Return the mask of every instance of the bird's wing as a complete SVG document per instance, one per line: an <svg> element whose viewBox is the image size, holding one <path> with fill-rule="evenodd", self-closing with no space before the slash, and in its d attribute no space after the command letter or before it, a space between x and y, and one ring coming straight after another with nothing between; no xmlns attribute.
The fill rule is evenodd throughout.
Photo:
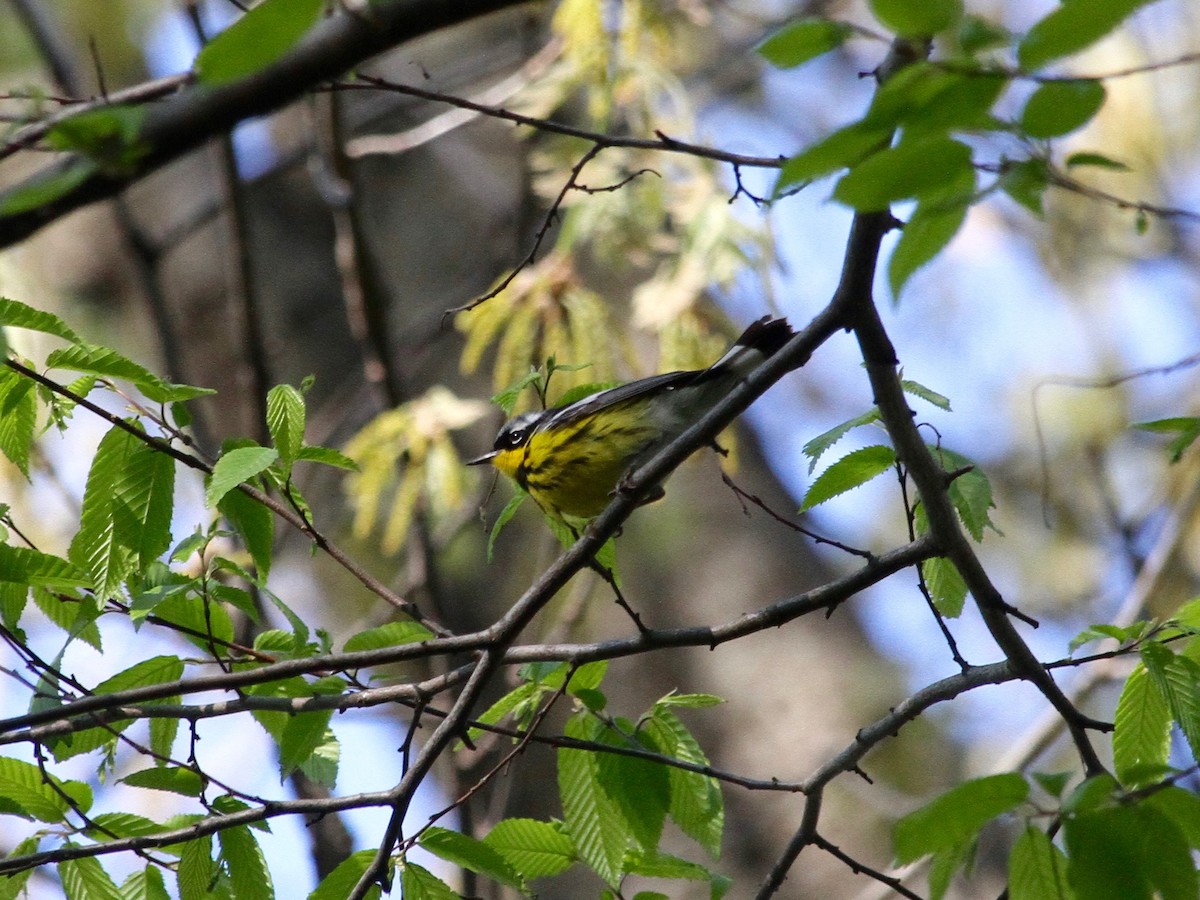
<svg viewBox="0 0 1200 900"><path fill-rule="evenodd" d="M660 374L637 380L589 395L563 407L548 411L537 424L536 430L541 431L569 424L608 408L637 399L660 390L674 388L690 382L706 370L693 371L679 371Z"/></svg>

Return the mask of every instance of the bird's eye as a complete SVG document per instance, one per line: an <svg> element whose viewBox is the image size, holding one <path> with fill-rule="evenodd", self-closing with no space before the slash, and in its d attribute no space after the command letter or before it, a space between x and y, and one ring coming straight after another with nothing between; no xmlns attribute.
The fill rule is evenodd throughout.
<svg viewBox="0 0 1200 900"><path fill-rule="evenodd" d="M514 448L520 446L523 442L525 438L525 429L515 429L509 433L507 437L509 446Z"/></svg>

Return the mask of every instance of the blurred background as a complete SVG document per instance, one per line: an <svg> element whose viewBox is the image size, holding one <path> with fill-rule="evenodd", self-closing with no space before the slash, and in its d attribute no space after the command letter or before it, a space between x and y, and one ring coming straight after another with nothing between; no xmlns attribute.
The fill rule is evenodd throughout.
<svg viewBox="0 0 1200 900"><path fill-rule="evenodd" d="M486 399L547 358L591 368L554 376L551 397L573 385L708 365L747 322L772 312L800 327L831 298L851 215L829 199L830 181L768 205L775 172L641 150L607 149L580 172L562 214L544 235L547 211L590 145L397 93L352 87L316 94L150 176L112 202L87 207L0 254L0 295L58 313L91 341L113 346L168 378L219 390L196 404L195 437L211 453L228 437L263 435L262 388L312 377L308 441L348 449L364 466L357 478L319 471L303 486L322 526L379 576L459 632L490 624L555 555L557 544L531 508L518 513L486 561L487 533L512 488L460 463L488 449L503 414ZM1189 530L1195 463L1169 466L1162 437L1129 428L1135 422L1195 413L1196 366L1200 343L1195 213L1200 207L1196 62L1108 79L1108 102L1095 123L1054 146L1055 155L1096 150L1130 169L1087 172L1088 193L1050 190L1041 220L999 193L973 208L958 238L894 300L881 280L877 296L907 376L950 398L953 413L912 401L931 438L974 459L990 477L998 504L980 554L1007 599L1043 624L1024 633L1042 660L1063 658L1074 633L1119 614L1148 555L1177 550L1157 573L1147 615L1194 595L1198 547ZM694 2L599 4L567 0L554 7L519 7L405 45L364 67L373 75L609 134L674 137L756 157L787 155L861 114L887 43L862 37L798 70L772 71L752 51L775 26L803 14L871 23L860 3ZM606 687L612 710L632 717L669 690L717 693L727 704L687 716L715 766L756 778L801 779L917 688L958 670L908 571L837 610L713 650L674 651L612 663ZM672 477L666 500L635 512L617 546L626 595L651 626L717 625L857 567L857 558L808 539L737 499L706 451ZM189 6L164 0L10 0L0 5L0 125L13 133L42 110L189 68L200 43L239 13L227 0ZM852 339L839 335L754 405L737 431L735 482L786 518L851 546L880 553L908 540L898 487L886 476L800 517L795 513L811 475L803 443L873 403ZM864 762L873 784L842 777L827 795L823 835L878 869L890 864L889 823L956 779L1010 765L1044 706L1034 690L1010 684L981 690L924 716ZM31 481L0 462L0 501L40 549L65 551L101 424L77 413L67 432L43 438ZM339 645L346 637L396 616L294 534L284 531L272 588ZM719 866L746 896L799 824L800 797L727 788L726 848ZM1078 74L1101 75L1176 59L1200 47L1200 11L1183 1L1163 0L1072 63ZM343 746L338 793L385 789L397 780L403 715L382 709L333 722ZM201 726L203 764L253 790L279 791L272 743L251 720ZM526 639L597 639L631 632L605 587L584 572L534 625ZM513 815L557 816L550 751L538 748L465 811L468 828ZM122 666L121 643L174 646L173 637L104 618L105 656L73 643L64 665L92 684ZM874 883L814 851L792 871L785 897L875 896ZM280 896L299 896L315 883L315 868L277 864L309 841L301 826L280 824L264 842ZM967 9L1019 34L1052 6L1049 2L968 0ZM500 741L439 772L438 809L495 761ZM1001 657L970 610L949 625L970 663ZM177 539L208 520L201 482L180 473ZM62 633L31 614L23 626L48 659L62 646ZM28 151L0 162L0 186L17 182L44 161ZM446 315L495 289L543 235L538 254L496 297L469 313ZM346 816L355 850L378 840L379 815ZM1088 710L1107 717L1120 683L1100 681ZM117 809L147 802L146 792L111 787L102 796ZM1070 766L1053 745L1035 764L1043 772ZM25 710L27 694L5 690L3 715ZM860 428L837 451L887 440ZM36 360L46 349L23 332L14 346ZM581 896L597 887L584 881L542 896ZM979 154L999 162L1011 149L999 144Z"/></svg>

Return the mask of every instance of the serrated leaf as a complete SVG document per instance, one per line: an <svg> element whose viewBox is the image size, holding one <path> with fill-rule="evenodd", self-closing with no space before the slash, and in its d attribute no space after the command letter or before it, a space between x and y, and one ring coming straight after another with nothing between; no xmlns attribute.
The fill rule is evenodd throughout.
<svg viewBox="0 0 1200 900"><path fill-rule="evenodd" d="M1125 787L1135 788L1145 786L1134 778L1137 771L1166 765L1170 746L1171 713L1167 701L1144 666L1139 663L1128 677L1118 701L1114 717L1113 751L1115 771Z"/></svg>
<svg viewBox="0 0 1200 900"><path fill-rule="evenodd" d="M290 717L279 741L281 783L313 755L316 749L325 741L332 710L322 710L295 714Z"/></svg>
<svg viewBox="0 0 1200 900"><path fill-rule="evenodd" d="M174 493L174 462L123 429L114 426L101 440L88 475L81 514L81 526L69 549L70 560L91 574L95 591L101 600L116 595L123 580L139 565L145 565L166 551L171 543L170 526Z"/></svg>
<svg viewBox="0 0 1200 900"><path fill-rule="evenodd" d="M1077 900L1105 900L1118 897L1127 900L1159 898L1163 900L1190 900L1200 894L1196 870L1182 832L1166 815L1146 804L1107 807L1087 814L1067 817L1064 829L1069 863L1069 878Z"/></svg>
<svg viewBox="0 0 1200 900"><path fill-rule="evenodd" d="M18 301L0 297L0 326L9 326L32 330L56 336L73 343L81 343L81 338L60 318L54 314L36 309Z"/></svg>
<svg viewBox="0 0 1200 900"><path fill-rule="evenodd" d="M59 368L83 372L102 377L123 379L131 382L150 400L156 403L179 402L215 393L212 389L173 384L165 381L144 367L109 348L80 342L70 347L54 351L47 357L46 368Z"/></svg>
<svg viewBox="0 0 1200 900"><path fill-rule="evenodd" d="M490 530L487 547L487 561L490 565L493 560L496 540L503 529L528 497L525 492L521 491L516 494L505 506Z"/></svg>
<svg viewBox="0 0 1200 900"><path fill-rule="evenodd" d="M789 192L842 169L854 166L885 145L892 130L892 123L878 124L863 121L844 127L806 148L783 164L772 194L777 198Z"/></svg>
<svg viewBox="0 0 1200 900"><path fill-rule="evenodd" d="M345 652L352 652L381 649L389 647L415 643L433 638L434 634L418 622L391 622L356 634L347 639L343 648Z"/></svg>
<svg viewBox="0 0 1200 900"><path fill-rule="evenodd" d="M6 368L0 368L0 450L21 472L28 480L30 452L33 444L37 414L37 396L33 382Z"/></svg>
<svg viewBox="0 0 1200 900"><path fill-rule="evenodd" d="M67 633L70 639L81 639L102 653L102 639L96 622L102 611L93 603L80 601L72 597L53 593L42 588L34 587L33 594L35 603L48 619ZM45 701L44 697L35 699Z"/></svg>
<svg viewBox="0 0 1200 900"><path fill-rule="evenodd" d="M401 876L401 894L404 900L461 900L460 895L426 869L406 860L402 863Z"/></svg>
<svg viewBox="0 0 1200 900"><path fill-rule="evenodd" d="M177 884L181 900L201 900L210 896L209 890L212 884L215 873L215 863L212 858L212 835L204 835L185 842L180 849L180 858L177 870Z"/></svg>
<svg viewBox="0 0 1200 900"><path fill-rule="evenodd" d="M1164 419L1135 423L1132 427L1147 431L1164 433L1177 433L1177 437L1169 444L1168 450L1173 463L1178 462L1184 452L1200 435L1200 417L1174 417Z"/></svg>
<svg viewBox="0 0 1200 900"><path fill-rule="evenodd" d="M952 850L974 840L983 826L998 816L1012 810L1027 799L1029 787L1024 777L1016 773L1005 773L971 780L961 784L899 820L892 831L896 859L902 866L924 856Z"/></svg>
<svg viewBox="0 0 1200 900"><path fill-rule="evenodd" d="M1089 2L1066 2L1059 6L1032 27L1018 45L1018 60L1024 70L1033 71L1056 59L1073 54L1089 46L1109 34L1128 16L1152 0L1089 0Z"/></svg>
<svg viewBox="0 0 1200 900"><path fill-rule="evenodd" d="M48 784L38 767L30 763L8 757L0 757L0 812L49 823L59 823L65 821L69 806L61 794ZM64 787L64 782L56 781L60 788Z"/></svg>
<svg viewBox="0 0 1200 900"><path fill-rule="evenodd" d="M287 53L317 22L324 7L324 0L264 0L210 41L197 56L194 67L199 83L211 86L218 86L247 77L271 64Z"/></svg>
<svg viewBox="0 0 1200 900"><path fill-rule="evenodd" d="M790 23L772 34L756 48L756 52L771 64L779 68L793 68L840 47L853 33L853 29L846 23L818 18L809 18Z"/></svg>
<svg viewBox="0 0 1200 900"><path fill-rule="evenodd" d="M523 878L507 859L492 846L461 833L434 826L426 829L421 835L418 841L421 847L438 857L468 870L486 877L528 894Z"/></svg>
<svg viewBox="0 0 1200 900"><path fill-rule="evenodd" d="M98 684L93 690L94 695L112 694L139 687L166 683L178 680L183 676L184 665L181 659L171 656L158 656L141 661ZM132 724L132 720L118 720L105 723L103 727L82 730L50 744L56 760L61 761L116 742L117 736Z"/></svg>
<svg viewBox="0 0 1200 900"><path fill-rule="evenodd" d="M269 575L273 560L274 516L269 509L241 491L230 489L217 502L217 508L242 538L256 568L259 581L264 582Z"/></svg>
<svg viewBox="0 0 1200 900"><path fill-rule="evenodd" d="M296 460L316 463L350 471L359 471L359 464L343 453L335 449L321 446L302 446L297 455Z"/></svg>
<svg viewBox="0 0 1200 900"><path fill-rule="evenodd" d="M940 460L943 467L947 472L961 472L948 486L948 495L961 521L976 542L982 541L985 529L989 528L998 532L990 517L990 510L995 507L991 485L983 470L967 457L954 451L944 448L930 447L931 452Z"/></svg>
<svg viewBox="0 0 1200 900"><path fill-rule="evenodd" d="M1175 654L1163 644L1151 643L1141 647L1141 659L1170 708L1172 718L1178 723L1194 755L1200 757L1200 666L1187 657Z"/></svg>
<svg viewBox="0 0 1200 900"><path fill-rule="evenodd" d="M601 787L613 803L626 823L628 833L642 850L650 850L658 846L669 807L670 791L668 767L653 761L617 754L599 753L597 760L596 776ZM611 746L628 746L628 741L606 728L597 734L596 741Z"/></svg>
<svg viewBox="0 0 1200 900"><path fill-rule="evenodd" d="M970 191L949 200L940 198L920 202L903 227L900 238L892 252L888 266L889 286L893 296L897 300L911 276L935 257L951 241L961 228L972 200L972 195Z"/></svg>
<svg viewBox="0 0 1200 900"><path fill-rule="evenodd" d="M1088 151L1081 151L1069 155L1065 162L1067 168L1084 167L1095 167L1107 169L1114 171L1129 171L1130 167L1126 164L1099 153Z"/></svg>
<svg viewBox="0 0 1200 900"><path fill-rule="evenodd" d="M1047 139L1062 136L1078 129L1091 120L1104 103L1106 93L1101 81L1088 79L1060 80L1045 82L1031 95L1021 114L1020 126L1028 136L1037 139Z"/></svg>
<svg viewBox="0 0 1200 900"><path fill-rule="evenodd" d="M248 826L238 826L217 832L222 857L228 872L234 896L239 900L273 900L275 895L269 870L258 842Z"/></svg>
<svg viewBox="0 0 1200 900"><path fill-rule="evenodd" d="M232 449L222 455L215 465L206 490L206 503L210 508L215 507L224 496L240 484L258 475L271 466L278 457L278 451L273 448L253 446Z"/></svg>
<svg viewBox="0 0 1200 900"><path fill-rule="evenodd" d="M810 509L865 483L891 468L895 463L895 453L889 446L873 445L853 451L832 464L808 487L800 510Z"/></svg>
<svg viewBox="0 0 1200 900"><path fill-rule="evenodd" d="M97 859L92 857L64 860L57 865L57 871L67 900L122 900L121 892Z"/></svg>
<svg viewBox="0 0 1200 900"><path fill-rule="evenodd" d="M566 825L579 856L607 884L614 887L620 883L624 856L630 844L630 836L615 804L601 787L598 775L599 763L595 752L561 747L557 752L558 785ZM596 739L599 727L588 714L578 714L568 721L565 732L568 737L588 741Z"/></svg>
<svg viewBox="0 0 1200 900"><path fill-rule="evenodd" d="M670 780L671 796L669 815L685 834L694 840L714 859L719 859L724 827L724 807L719 783L715 778L696 772L670 767L668 775ZM668 708L655 706L644 732L663 755L701 766L709 766L709 760L694 737L679 718Z"/></svg>
<svg viewBox="0 0 1200 900"><path fill-rule="evenodd" d="M306 410L304 400L298 389L286 384L280 384L272 388L268 393L266 414L268 429L285 470L290 470L290 466L297 458L302 448L306 421Z"/></svg>
<svg viewBox="0 0 1200 900"><path fill-rule="evenodd" d="M869 0L872 11L880 22L900 36L913 38L931 36L950 27L962 14L962 0L923 0L916 2L909 0Z"/></svg>
<svg viewBox="0 0 1200 900"><path fill-rule="evenodd" d="M198 797L204 788L204 781L195 771L186 768L170 766L164 766L140 770L119 780L123 783L132 786L175 793L185 796Z"/></svg>
<svg viewBox="0 0 1200 900"><path fill-rule="evenodd" d="M672 693L660 698L654 706L690 708L708 708L726 703L725 699L717 695L703 693L677 694Z"/></svg>
<svg viewBox="0 0 1200 900"><path fill-rule="evenodd" d="M915 381L908 379L902 379L901 386L905 393L918 397L935 406L947 412L951 412L951 403L947 397Z"/></svg>
<svg viewBox="0 0 1200 900"><path fill-rule="evenodd" d="M560 874L576 862L577 858L572 841L559 827L551 823L528 819L506 819L497 823L482 842L495 850L523 877L528 880Z"/></svg>
<svg viewBox="0 0 1200 900"><path fill-rule="evenodd" d="M961 614L967 594L967 586L958 570L951 561L943 557L934 557L921 562L922 575L935 607L941 615L950 618L956 618Z"/></svg>
<svg viewBox="0 0 1200 900"><path fill-rule="evenodd" d="M64 592L91 585L89 573L73 563L60 557L27 548L15 547L0 542L0 582L40 587Z"/></svg>
<svg viewBox="0 0 1200 900"><path fill-rule="evenodd" d="M864 413L845 421L808 441L802 448L803 454L809 458L808 472L811 474L822 455L850 431L858 427L877 422L881 418L878 409L874 407Z"/></svg>
<svg viewBox="0 0 1200 900"><path fill-rule="evenodd" d="M370 849L364 849L351 854L321 881L314 891L309 894L307 900L343 900L352 893L353 889L374 860L377 851ZM365 895L365 900L379 900L382 891L377 884L371 886ZM392 863L389 858L389 877Z"/></svg>
<svg viewBox="0 0 1200 900"><path fill-rule="evenodd" d="M957 185L974 178L970 148L962 142L940 135L905 140L895 146L877 152L858 163L839 181L833 193L835 199L861 212L882 211L895 201L913 198L918 199L944 197L948 185Z"/></svg>
<svg viewBox="0 0 1200 900"><path fill-rule="evenodd" d="M120 887L121 900L170 900L161 870L155 865L148 865L145 869L131 874Z"/></svg>

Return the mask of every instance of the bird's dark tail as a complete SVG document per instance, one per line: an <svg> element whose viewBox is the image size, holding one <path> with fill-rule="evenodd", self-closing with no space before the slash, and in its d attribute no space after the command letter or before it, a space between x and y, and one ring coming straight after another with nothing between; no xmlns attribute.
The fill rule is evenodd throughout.
<svg viewBox="0 0 1200 900"><path fill-rule="evenodd" d="M730 350L708 369L709 373L732 371L741 377L747 374L766 359L774 355L794 336L794 332L786 319L765 316L750 325L734 343Z"/></svg>

